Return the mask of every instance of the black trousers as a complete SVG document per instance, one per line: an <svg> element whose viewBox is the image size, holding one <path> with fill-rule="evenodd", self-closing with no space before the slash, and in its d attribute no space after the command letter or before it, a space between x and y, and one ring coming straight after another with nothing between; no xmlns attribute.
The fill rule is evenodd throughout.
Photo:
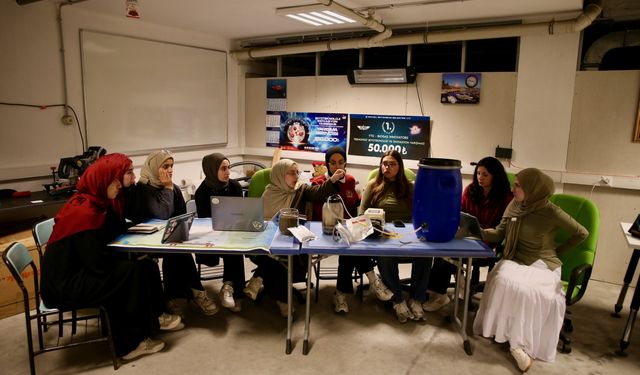
<svg viewBox="0 0 640 375"><path fill-rule="evenodd" d="M245 284L244 261L244 255L232 255L196 254L196 263L203 264L212 267L219 264L219 259L223 258L223 282L230 282L233 284L234 292L234 299L239 299L244 298L244 294L242 290Z"/></svg>
<svg viewBox="0 0 640 375"><path fill-rule="evenodd" d="M195 263L191 254L185 253L180 254L167 254L163 255L162 265L164 285L164 295L167 300L180 298L193 299L193 293L191 289L204 290Z"/></svg>
<svg viewBox="0 0 640 375"><path fill-rule="evenodd" d="M354 292L353 287L353 280L352 278L354 267L360 275L373 270L375 263L372 258L364 256L348 256L340 255L338 261L338 265L336 289L342 293L351 294Z"/></svg>
<svg viewBox="0 0 640 375"><path fill-rule="evenodd" d="M282 257L278 260L268 256L251 256L250 260L258 266L254 272L254 277L262 277L266 294L275 300L285 303L287 302L287 287L288 283L287 262L287 257ZM307 262L308 256L306 255L292 256L293 270L293 282L299 282L306 281Z"/></svg>

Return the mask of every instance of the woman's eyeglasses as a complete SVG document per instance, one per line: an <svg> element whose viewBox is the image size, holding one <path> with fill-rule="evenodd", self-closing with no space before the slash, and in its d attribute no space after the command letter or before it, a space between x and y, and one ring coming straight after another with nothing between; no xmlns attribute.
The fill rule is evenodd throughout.
<svg viewBox="0 0 640 375"><path fill-rule="evenodd" d="M290 176L294 176L298 177L300 174L300 172L298 171L287 171L286 174Z"/></svg>
<svg viewBox="0 0 640 375"><path fill-rule="evenodd" d="M385 162L387 161L383 162L382 161L381 165L388 168L393 168L398 166L398 164L394 162Z"/></svg>

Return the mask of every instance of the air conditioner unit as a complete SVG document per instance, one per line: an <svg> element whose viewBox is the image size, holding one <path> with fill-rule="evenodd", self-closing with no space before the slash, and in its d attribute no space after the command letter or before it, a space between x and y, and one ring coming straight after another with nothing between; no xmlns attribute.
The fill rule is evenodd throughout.
<svg viewBox="0 0 640 375"><path fill-rule="evenodd" d="M378 69L355 69L347 72L347 77L350 84L399 84L414 83L416 79L416 74L415 67L410 66L402 68Z"/></svg>

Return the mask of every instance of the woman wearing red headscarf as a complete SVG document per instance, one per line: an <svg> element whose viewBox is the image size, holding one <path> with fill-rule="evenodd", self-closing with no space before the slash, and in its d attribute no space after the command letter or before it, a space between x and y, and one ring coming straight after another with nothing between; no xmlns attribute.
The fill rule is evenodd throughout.
<svg viewBox="0 0 640 375"><path fill-rule="evenodd" d="M126 230L121 189L132 185L135 181L131 160L123 154L110 154L99 159L85 171L76 187L77 191L55 217L55 223L43 260L41 290L43 300L47 306L68 309L76 309L101 305L106 308L110 318L116 354L127 361L142 355L154 353L165 347L163 341L149 339L150 334L159 328L163 330L172 330L181 328L180 317L164 313L161 281L157 267L150 259L130 260L124 255L109 249L105 246Z"/></svg>

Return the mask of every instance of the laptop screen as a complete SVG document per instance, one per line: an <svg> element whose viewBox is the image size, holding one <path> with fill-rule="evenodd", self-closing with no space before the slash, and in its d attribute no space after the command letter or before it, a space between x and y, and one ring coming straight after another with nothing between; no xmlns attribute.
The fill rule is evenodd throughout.
<svg viewBox="0 0 640 375"><path fill-rule="evenodd" d="M212 226L214 230L229 231L251 231L249 232L263 231L265 228L263 213L263 202L262 198L246 197L214 196L210 197L211 205L211 212Z"/></svg>
<svg viewBox="0 0 640 375"><path fill-rule="evenodd" d="M167 220L167 224L164 231L161 242L166 243L168 242L173 243L187 241L189 238L189 232L196 213L187 213L181 215L170 218Z"/></svg>

